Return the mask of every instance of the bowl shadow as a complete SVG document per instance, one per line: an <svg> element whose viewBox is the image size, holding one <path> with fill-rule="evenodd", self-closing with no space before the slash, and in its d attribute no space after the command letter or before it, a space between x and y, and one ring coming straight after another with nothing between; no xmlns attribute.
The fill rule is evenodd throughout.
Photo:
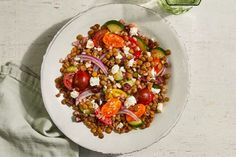
<svg viewBox="0 0 236 157"><path fill-rule="evenodd" d="M31 71L32 72L28 72L35 77L40 79L40 71L41 65L43 61L43 57L46 52L48 46L53 38L56 34L61 28L63 26L71 19L66 19L61 22L55 24L42 33L39 37L36 38L27 51L23 57L21 64L24 66L28 66ZM29 102L29 100L25 94L23 90L20 89L21 98L22 102L24 105L25 110L29 116L30 116L34 119L35 119L39 118L35 112L37 112L40 110L46 114L41 114L41 116L47 116L47 112L43 104L39 106L37 110L33 110L29 108L33 107L31 106L32 102ZM104 154L89 150L79 146L79 155L82 157L94 156L101 157L110 157L111 155ZM60 136L64 138L64 135ZM116 157L113 154L112 157ZM40 95L40 99L42 99L41 97Z"/></svg>

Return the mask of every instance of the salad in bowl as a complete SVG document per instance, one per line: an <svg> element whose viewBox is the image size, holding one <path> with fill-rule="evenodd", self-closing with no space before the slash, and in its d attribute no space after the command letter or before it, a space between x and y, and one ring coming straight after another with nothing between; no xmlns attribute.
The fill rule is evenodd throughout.
<svg viewBox="0 0 236 157"><path fill-rule="evenodd" d="M105 133L109 134L113 131L120 134L129 132L135 129L144 129L150 126L156 114L162 112L165 104L169 99L167 92L168 79L170 78L168 57L172 51L163 48L153 39L141 34L136 24L132 23L127 23L123 20L110 20L102 25L96 24L91 26L87 36L77 35L76 40L72 43L73 47L71 51L66 58L59 60L62 65L60 71L62 75L55 79L56 86L59 91L57 97L63 96L62 104L65 104L73 109L73 118L75 122L84 123L90 130L93 135L103 139Z"/></svg>

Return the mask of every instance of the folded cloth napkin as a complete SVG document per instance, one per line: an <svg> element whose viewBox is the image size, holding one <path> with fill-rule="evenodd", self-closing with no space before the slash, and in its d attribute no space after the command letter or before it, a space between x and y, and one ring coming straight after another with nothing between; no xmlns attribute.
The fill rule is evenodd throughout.
<svg viewBox="0 0 236 157"><path fill-rule="evenodd" d="M29 69L24 66L19 66L12 63L8 63L8 64L1 66L0 77L0 156L3 157L78 157L79 153L78 146L72 142L67 139L54 125L50 119L44 107L41 96L39 84L39 77Z"/></svg>

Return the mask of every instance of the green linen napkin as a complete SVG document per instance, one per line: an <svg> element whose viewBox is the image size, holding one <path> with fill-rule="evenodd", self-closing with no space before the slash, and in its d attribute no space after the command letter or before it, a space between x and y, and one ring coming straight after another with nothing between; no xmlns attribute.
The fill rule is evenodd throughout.
<svg viewBox="0 0 236 157"><path fill-rule="evenodd" d="M54 125L48 115L44 107L42 100L40 91L39 78L38 76L25 66L19 66L12 63L8 63L8 64L1 66L0 75L0 156L3 157L79 157L79 147L75 144L66 138Z"/></svg>

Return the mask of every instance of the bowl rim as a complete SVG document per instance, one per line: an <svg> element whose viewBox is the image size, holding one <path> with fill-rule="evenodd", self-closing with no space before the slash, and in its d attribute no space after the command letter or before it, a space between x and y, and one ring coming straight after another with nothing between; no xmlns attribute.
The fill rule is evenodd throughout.
<svg viewBox="0 0 236 157"><path fill-rule="evenodd" d="M128 5L133 6L140 7L147 10L152 13L159 18L162 19L164 24L168 25L170 31L179 39L181 39L180 35L177 32L168 20L164 17L163 17L155 11L149 8L136 4L129 4L123 3L125 4L119 3L105 3L107 4L96 5L87 9L87 10L80 12L76 14L62 27L60 29L54 36L47 48L46 52L43 57L43 61L41 65L41 69L40 73L41 77L40 82L42 97L44 106L49 114L49 109L45 103L45 97L46 97L44 93L43 79L42 79L44 75L43 73L46 65L45 64L45 59L49 53L50 50L55 41L61 32L70 24L75 20L85 13L90 11L90 10L105 6L112 5ZM165 131L161 134L159 138L158 138L153 142L139 149L126 152L122 153L109 153L103 152L99 150L92 150L98 152L105 154L128 154L141 151L142 150L146 149L150 146L158 142L169 134L171 130L175 127L183 113L187 104L189 100L191 83L191 77L189 59L186 49L185 43L186 42L177 40L179 45L183 51L183 55L186 61L187 66L186 67L187 74L186 91L186 97L183 103L181 110L178 114L177 118L175 120L166 131ZM63 133L68 139L72 141L76 144L90 150L92 149L86 146L81 144L81 145L75 142ZM60 130L56 123L54 123L54 119L49 115L52 120L53 124Z"/></svg>

